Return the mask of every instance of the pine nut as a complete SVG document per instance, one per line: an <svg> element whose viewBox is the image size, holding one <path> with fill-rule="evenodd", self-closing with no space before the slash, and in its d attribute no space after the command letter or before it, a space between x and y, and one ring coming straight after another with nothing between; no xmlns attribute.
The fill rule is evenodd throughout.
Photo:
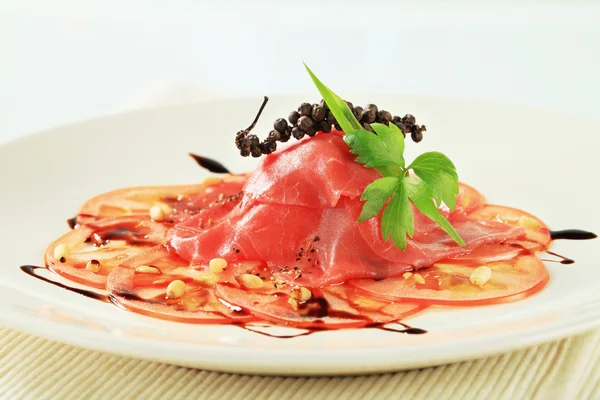
<svg viewBox="0 0 600 400"><path fill-rule="evenodd" d="M290 294L290 298L291 297L296 300L304 302L309 300L312 296L312 292L308 289L305 287L300 287L293 289Z"/></svg>
<svg viewBox="0 0 600 400"><path fill-rule="evenodd" d="M214 286L218 281L219 279L217 275L211 272L197 271L192 272L194 273L189 274L194 280L205 284L210 286Z"/></svg>
<svg viewBox="0 0 600 400"><path fill-rule="evenodd" d="M214 273L219 273L223 272L228 265L227 261L225 259L219 258L215 258L210 260L209 265L210 270Z"/></svg>
<svg viewBox="0 0 600 400"><path fill-rule="evenodd" d="M221 183L223 180L222 178L214 177L207 177L209 178L205 178L202 182L203 185L213 185Z"/></svg>
<svg viewBox="0 0 600 400"><path fill-rule="evenodd" d="M528 216L524 215L519 219L519 225L526 228L533 229L539 229L540 225L538 221Z"/></svg>
<svg viewBox="0 0 600 400"><path fill-rule="evenodd" d="M253 289L260 288L263 286L263 282L261 278L255 275L249 274L242 274L239 278L241 284L247 288Z"/></svg>
<svg viewBox="0 0 600 400"><path fill-rule="evenodd" d="M69 246L61 243L56 246L53 253L54 259L58 260L61 262L65 262L68 257L70 256L71 252Z"/></svg>
<svg viewBox="0 0 600 400"><path fill-rule="evenodd" d="M97 260L91 260L87 262L86 266L86 270L89 271L96 273L100 270L100 262Z"/></svg>
<svg viewBox="0 0 600 400"><path fill-rule="evenodd" d="M488 266L479 266L473 271L469 278L470 282L475 285L481 286L488 282L491 277L492 271Z"/></svg>
<svg viewBox="0 0 600 400"><path fill-rule="evenodd" d="M161 274L161 272L159 268L153 266L145 265L141 265L143 266L138 266L135 270L135 272L139 273L156 274Z"/></svg>
<svg viewBox="0 0 600 400"><path fill-rule="evenodd" d="M288 300L288 302L293 310L296 311L298 310L298 305L297 301L293 298L290 297Z"/></svg>
<svg viewBox="0 0 600 400"><path fill-rule="evenodd" d="M183 281L179 280L175 280L168 284L166 291L166 294L168 298L176 298L180 297L184 294L186 286L186 285Z"/></svg>
<svg viewBox="0 0 600 400"><path fill-rule="evenodd" d="M150 208L149 213L150 218L155 221L160 222L165 220L165 213L162 207L161 207L157 205Z"/></svg>

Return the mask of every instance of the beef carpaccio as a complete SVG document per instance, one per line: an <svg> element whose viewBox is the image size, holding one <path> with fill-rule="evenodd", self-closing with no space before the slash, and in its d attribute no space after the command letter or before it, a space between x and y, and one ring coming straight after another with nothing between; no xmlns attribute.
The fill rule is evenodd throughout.
<svg viewBox="0 0 600 400"><path fill-rule="evenodd" d="M403 251L381 237L380 218L373 218L363 223L356 222L362 206L361 195L368 184L379 177L378 172L355 162L339 131L334 131L302 140L261 160L257 169L248 174L212 177L199 184L185 186L141 187L121 189L98 196L85 203L77 215L75 228L52 244L45 254L46 265L54 272L77 283L107 291L115 303L128 310L155 317L183 322L212 324L261 322L303 328L326 329L354 328L397 322L432 305L470 306L517 300L537 292L547 284L549 275L536 253L547 249L551 242L548 227L534 215L509 207L489 204L476 189L461 183L454 212L442 206L441 211L468 245L462 248L434 223L414 208L414 233Z"/></svg>

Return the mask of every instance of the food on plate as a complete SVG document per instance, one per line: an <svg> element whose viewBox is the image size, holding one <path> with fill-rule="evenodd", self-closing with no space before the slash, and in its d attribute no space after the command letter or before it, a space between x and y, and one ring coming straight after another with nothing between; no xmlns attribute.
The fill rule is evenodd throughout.
<svg viewBox="0 0 600 400"><path fill-rule="evenodd" d="M124 188L100 195L85 202L71 223L73 229L50 245L45 255L46 266L58 275L96 291L126 310L168 320L193 323L250 325L264 323L314 330L388 326L432 306L476 306L520 300L541 290L549 280L549 273L536 254L549 248L554 237L596 236L590 233L553 232L536 216L510 207L491 204L474 188L458 181L457 170L446 154L426 151L410 163L404 159L405 135L418 144L427 130L408 114L401 118L370 104L363 108L341 100L308 70L324 100L317 104L304 103L286 119L279 118L264 141L251 133L268 101L264 101L253 123L235 136L235 144L242 156L262 157L255 171L234 175L224 165L209 158L190 154L199 165L220 174L195 185ZM293 138L298 140L279 150L276 146ZM405 333L424 333L420 329L405 327Z"/></svg>

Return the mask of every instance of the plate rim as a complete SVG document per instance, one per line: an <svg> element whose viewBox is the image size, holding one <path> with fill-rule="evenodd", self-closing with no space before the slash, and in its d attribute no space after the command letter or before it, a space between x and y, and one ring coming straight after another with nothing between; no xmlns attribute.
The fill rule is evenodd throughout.
<svg viewBox="0 0 600 400"><path fill-rule="evenodd" d="M368 362L367 370L358 372L353 368L344 369L340 367L340 362L322 357L324 353L332 357L351 354L355 356L372 355L401 354L406 351L406 346L389 347L366 349L318 349L320 361L334 371L326 373L320 372L312 373L306 370L294 372L292 363L287 366L288 371L268 372L268 368L263 368L259 371L245 370L240 372L247 374L304 376L313 375L339 375L377 373L424 367L484 357L548 342L591 330L600 326L600 317L573 325L562 326L558 329L549 329L547 325L537 326L536 329L548 329L548 332L541 331L527 336L516 342L487 346L483 352L476 346L468 352L463 349L455 354L451 352L443 358L435 356L435 359L407 366L392 364L381 365L377 358L364 358ZM26 333L82 348L156 361L165 360L142 353L143 345L126 347L134 342L142 343L146 346L159 346L165 343L152 340L125 338L123 349L116 340L109 341L110 346L93 343L92 337L99 339L107 336L87 329L64 325L53 321L27 316L28 320L41 320L50 329L36 328L21 321L18 312L8 310L0 315L0 324ZM148 108L101 115L27 134L0 143L1 149L22 141L33 140L40 135L51 135L58 131L83 125L92 124L109 119L116 119L180 109L192 109L207 103L254 100L254 96L241 96L243 97L209 99L188 104ZM290 355L299 353L286 353L279 349L253 351L247 348L210 346L194 344L194 354L212 353L215 357L225 352L229 358L236 355L238 367L242 359L246 364L246 369L257 366L248 362L255 356L267 354L272 360L278 359L279 363L271 369L282 368L281 359L289 360ZM532 109L542 111L552 111L547 109L492 101L482 101L474 99L458 99L450 97L419 95L421 99L483 103L489 106L494 104L522 109ZM370 93L370 95L379 97L412 96L412 94ZM189 351L189 344L179 346L175 343L167 342L170 348ZM62 335L58 333L59 328L79 333L67 340L69 335ZM490 336L483 336L475 339L470 338L469 342L490 341ZM235 367L214 368L210 370L229 372L236 371ZM587 116L574 116L578 119L593 121L596 125L599 121ZM287 98L295 98L303 94L284 94L276 97ZM310 354L313 358L318 354L305 351L301 358L306 359ZM175 361L166 361L170 363L187 366L194 366L187 363L182 364ZM197 367L202 368L203 359L199 357Z"/></svg>
<svg viewBox="0 0 600 400"><path fill-rule="evenodd" d="M479 347L482 343L489 343L491 337L485 335L474 338L465 338L456 343L414 344L402 346L356 349L302 349L302 351L245 347L223 347L198 344L192 345L172 342L122 336L121 340L111 340L102 345L107 333L62 324L52 321L33 317L9 311L0 314L0 325L28 334L83 349L98 351L121 356L194 368L207 369L213 371L254 375L287 376L330 376L375 374L429 367L484 358L548 343L575 335L585 333L600 327L600 318L590 319L576 325L568 324L557 329L547 329L548 325L538 325L530 329L532 333L525 334L517 342L494 341L493 347L488 344L483 352ZM409 355L419 352L421 345L429 349L442 346L446 351L445 355L426 360L412 360L406 363L407 348L411 348ZM178 358L156 357L157 352L145 353L144 348L153 350L174 351ZM34 329L26 322L41 320L47 329ZM355 366L342 363L343 359L355 360L360 357L361 363L359 371ZM315 363L307 364L315 360L319 361L318 369L311 371ZM64 330L74 335L67 340L68 335L57 331ZM521 335L523 330L511 333L511 335ZM397 356L396 361L390 358Z"/></svg>

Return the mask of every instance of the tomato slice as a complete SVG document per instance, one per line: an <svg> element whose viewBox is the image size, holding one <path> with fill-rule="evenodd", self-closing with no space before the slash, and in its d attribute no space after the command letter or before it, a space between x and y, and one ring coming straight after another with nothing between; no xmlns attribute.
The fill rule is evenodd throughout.
<svg viewBox="0 0 600 400"><path fill-rule="evenodd" d="M231 307L218 299L214 293L214 286L219 277L206 271L199 271L189 266L187 262L172 252L167 251L164 246L156 246L126 260L110 273L106 286L114 303L123 308L141 314L179 322L194 323L210 323L217 324L235 321L253 321L257 319L235 307ZM185 282L185 290L182 296L175 298L169 298L166 294L168 285L175 280L181 280ZM138 269L141 265L146 269Z"/></svg>
<svg viewBox="0 0 600 400"><path fill-rule="evenodd" d="M284 325L298 328L331 329L360 328L377 323L391 323L422 310L425 306L409 302L399 303L392 303L370 298L361 294L353 288L343 285L337 286L335 290L331 287L315 290L311 299L294 307L289 302L289 294L285 292L266 293L259 291L253 291L227 285L219 284L216 290L216 295L231 304L236 305L270 322L280 325ZM351 296L351 300L340 296Z"/></svg>
<svg viewBox="0 0 600 400"><path fill-rule="evenodd" d="M484 196L478 191L474 188L464 183L459 182L459 192L457 196L456 203L456 208L454 212L463 213L468 213L480 207L485 204L486 200Z"/></svg>
<svg viewBox="0 0 600 400"><path fill-rule="evenodd" d="M529 242L511 241L511 244L492 244L476 248L470 253L450 258L450 262L455 263L475 264L480 265L492 262L512 259L532 248Z"/></svg>
<svg viewBox="0 0 600 400"><path fill-rule="evenodd" d="M45 262L50 269L62 276L73 281L97 288L104 288L108 274L125 259L140 253L151 247L164 243L167 230L166 225L151 221L148 217L131 216L129 217L109 218L94 222L77 228L58 239L48 247L45 253ZM60 244L66 244L69 248L71 254L62 262L54 258L54 249ZM99 269L95 271L87 270L86 265L91 259L99 262Z"/></svg>
<svg viewBox="0 0 600 400"><path fill-rule="evenodd" d="M521 255L507 261L491 262L486 264L492 271L491 277L488 282L481 286L471 284L469 277L478 265L473 265L453 263L437 263L426 269L420 270L415 273L378 281L367 279L350 282L353 286L375 297L391 301L405 300L419 302L423 304L432 304L461 306L482 305L513 301L527 297L541 290L548 283L549 275L544 265L537 257L530 255Z"/></svg>
<svg viewBox="0 0 600 400"><path fill-rule="evenodd" d="M229 175L223 178L208 178L202 184L171 186L150 186L125 188L112 191L99 195L85 202L81 208L77 220L77 224L83 224L97 219L124 216L147 216L152 206L160 206L166 211L168 220L175 221L185 219L186 215L194 213L221 198L234 195L240 192L246 180L246 175Z"/></svg>
<svg viewBox="0 0 600 400"><path fill-rule="evenodd" d="M274 276L272 281L260 264L240 263L229 266L216 288L216 295L230 304L238 306L252 314L276 324L302 328L327 329L337 329L363 327L368 325L394 322L424 309L424 305L408 302L392 302L374 299L346 284L321 288L312 288L310 299L302 302L298 297L301 293L299 286L280 281ZM239 284L239 276L244 273L261 276L264 280L263 287L256 289L248 289Z"/></svg>
<svg viewBox="0 0 600 400"><path fill-rule="evenodd" d="M480 221L491 221L500 222L511 226L515 226L524 228L524 235L523 240L539 244L537 246L526 246L535 251L540 251L548 248L551 241L549 230L546 224L536 216L521 210L505 206L493 205L487 204L468 214L468 217Z"/></svg>

